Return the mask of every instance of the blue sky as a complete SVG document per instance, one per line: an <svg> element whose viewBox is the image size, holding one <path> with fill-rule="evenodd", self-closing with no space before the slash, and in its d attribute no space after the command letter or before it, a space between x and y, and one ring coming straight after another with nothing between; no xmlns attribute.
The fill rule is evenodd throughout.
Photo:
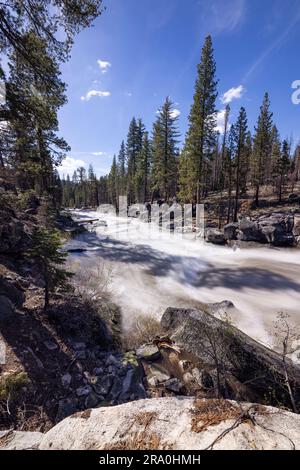
<svg viewBox="0 0 300 470"><path fill-rule="evenodd" d="M196 68L205 36L210 33L213 38L219 83L218 107L221 121L225 101L229 101L232 109L231 122L235 120L240 106L246 107L251 131L255 123L264 92L269 91L275 120L283 138L293 136L295 142L300 141L300 105L293 104L291 99L293 82L300 79L300 0L104 0L107 9L95 22L94 26L76 37L70 61L62 67L63 79L68 85L68 104L59 112L60 132L69 143L72 149L60 170L61 174L72 173L77 166L93 164L98 176L105 174L109 171L113 154L118 152L121 141L126 138L129 122L133 115L142 118L150 132L157 109L167 96L171 96L179 115L179 127L183 140L187 127L187 118L192 100L196 75Z"/></svg>

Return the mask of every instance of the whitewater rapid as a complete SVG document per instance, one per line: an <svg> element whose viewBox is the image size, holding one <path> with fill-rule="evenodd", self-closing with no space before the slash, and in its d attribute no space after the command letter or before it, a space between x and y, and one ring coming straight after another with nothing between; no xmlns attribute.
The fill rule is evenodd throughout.
<svg viewBox="0 0 300 470"><path fill-rule="evenodd" d="M155 315L158 319L167 307L195 307L204 303L218 302L226 299L232 301L236 308L229 313L233 324L254 338L269 346L273 346L273 323L278 312L286 312L290 314L291 322L299 326L300 320L300 279L299 275L300 249L282 249L266 246L243 248L211 245L199 240L183 239L181 234L160 232L158 228L149 230L149 225L133 218L127 219L120 219L112 215L91 211L81 211L80 216L100 219L107 223L92 229L92 233L84 233L69 243L72 247L87 248L88 251L72 254L71 258L79 261L82 267L92 269L100 259L111 267L112 273L111 299L122 308L124 326L129 328L137 314Z"/></svg>

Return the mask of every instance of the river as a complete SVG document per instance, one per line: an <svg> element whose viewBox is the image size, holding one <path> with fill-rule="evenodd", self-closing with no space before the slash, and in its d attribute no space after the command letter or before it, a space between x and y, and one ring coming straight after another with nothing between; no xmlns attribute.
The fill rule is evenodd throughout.
<svg viewBox="0 0 300 470"><path fill-rule="evenodd" d="M153 315L159 318L167 307L195 307L204 303L218 302L227 299L233 302L236 307L229 313L233 324L254 338L269 346L273 346L273 323L278 312L290 313L291 323L300 326L300 279L299 275L300 257L300 249L277 248L258 245L254 247L244 248L211 245L198 240L185 239L179 234L162 233L157 228L149 232L149 225L134 219L119 219L115 216L94 211L80 211L76 216L101 219L107 224L93 228L91 232L84 233L72 240L68 247L88 249L80 253L71 253L71 260L80 262L82 268L92 269L101 260L109 265L112 272L111 299L122 308L124 326L128 328L137 314Z"/></svg>

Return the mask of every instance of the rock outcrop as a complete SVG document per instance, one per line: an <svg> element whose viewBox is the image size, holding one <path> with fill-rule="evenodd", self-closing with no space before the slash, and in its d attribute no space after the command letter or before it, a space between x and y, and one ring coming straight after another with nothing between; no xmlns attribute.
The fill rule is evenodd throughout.
<svg viewBox="0 0 300 470"><path fill-rule="evenodd" d="M39 432L34 432L16 431L8 430L6 431L0 431L0 450L37 450L41 441L43 434Z"/></svg>
<svg viewBox="0 0 300 470"><path fill-rule="evenodd" d="M276 449L289 450L300 449L300 416L276 408L224 400L195 400L194 398L183 397L179 398L162 398L141 400L117 406L86 410L63 420L44 435L37 433L14 433L9 440L3 440L0 436L0 449L38 448L40 450L182 450L202 450L206 449L217 450L269 450Z"/></svg>
<svg viewBox="0 0 300 470"><path fill-rule="evenodd" d="M226 240L237 240L248 242L268 243L277 246L292 246L295 242L294 220L294 216L289 214L279 213L272 213L274 214L259 217L257 220L251 220L247 218L243 218L238 222L225 225L224 230L224 235Z"/></svg>
<svg viewBox="0 0 300 470"><path fill-rule="evenodd" d="M289 394L282 359L280 355L257 342L227 322L222 321L203 311L191 309L168 308L163 315L161 322L162 329L174 343L174 345L189 354L194 363L198 364L198 377L204 372L209 374L215 389L224 397L277 405L281 403L292 409L291 398ZM287 359L286 366L289 379L296 403L300 401L300 367Z"/></svg>

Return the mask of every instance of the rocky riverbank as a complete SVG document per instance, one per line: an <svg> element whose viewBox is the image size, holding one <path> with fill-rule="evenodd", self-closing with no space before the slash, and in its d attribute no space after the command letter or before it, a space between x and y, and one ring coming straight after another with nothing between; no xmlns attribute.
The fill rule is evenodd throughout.
<svg viewBox="0 0 300 470"><path fill-rule="evenodd" d="M241 242L253 242L263 244L268 244L279 247L288 247L300 245L300 214L298 211L293 214L288 214L280 212L272 213L268 215L264 215L254 220L247 218L241 218L237 223L233 222L224 226L223 230L212 228L206 229L206 241L215 244L220 245L234 241Z"/></svg>

